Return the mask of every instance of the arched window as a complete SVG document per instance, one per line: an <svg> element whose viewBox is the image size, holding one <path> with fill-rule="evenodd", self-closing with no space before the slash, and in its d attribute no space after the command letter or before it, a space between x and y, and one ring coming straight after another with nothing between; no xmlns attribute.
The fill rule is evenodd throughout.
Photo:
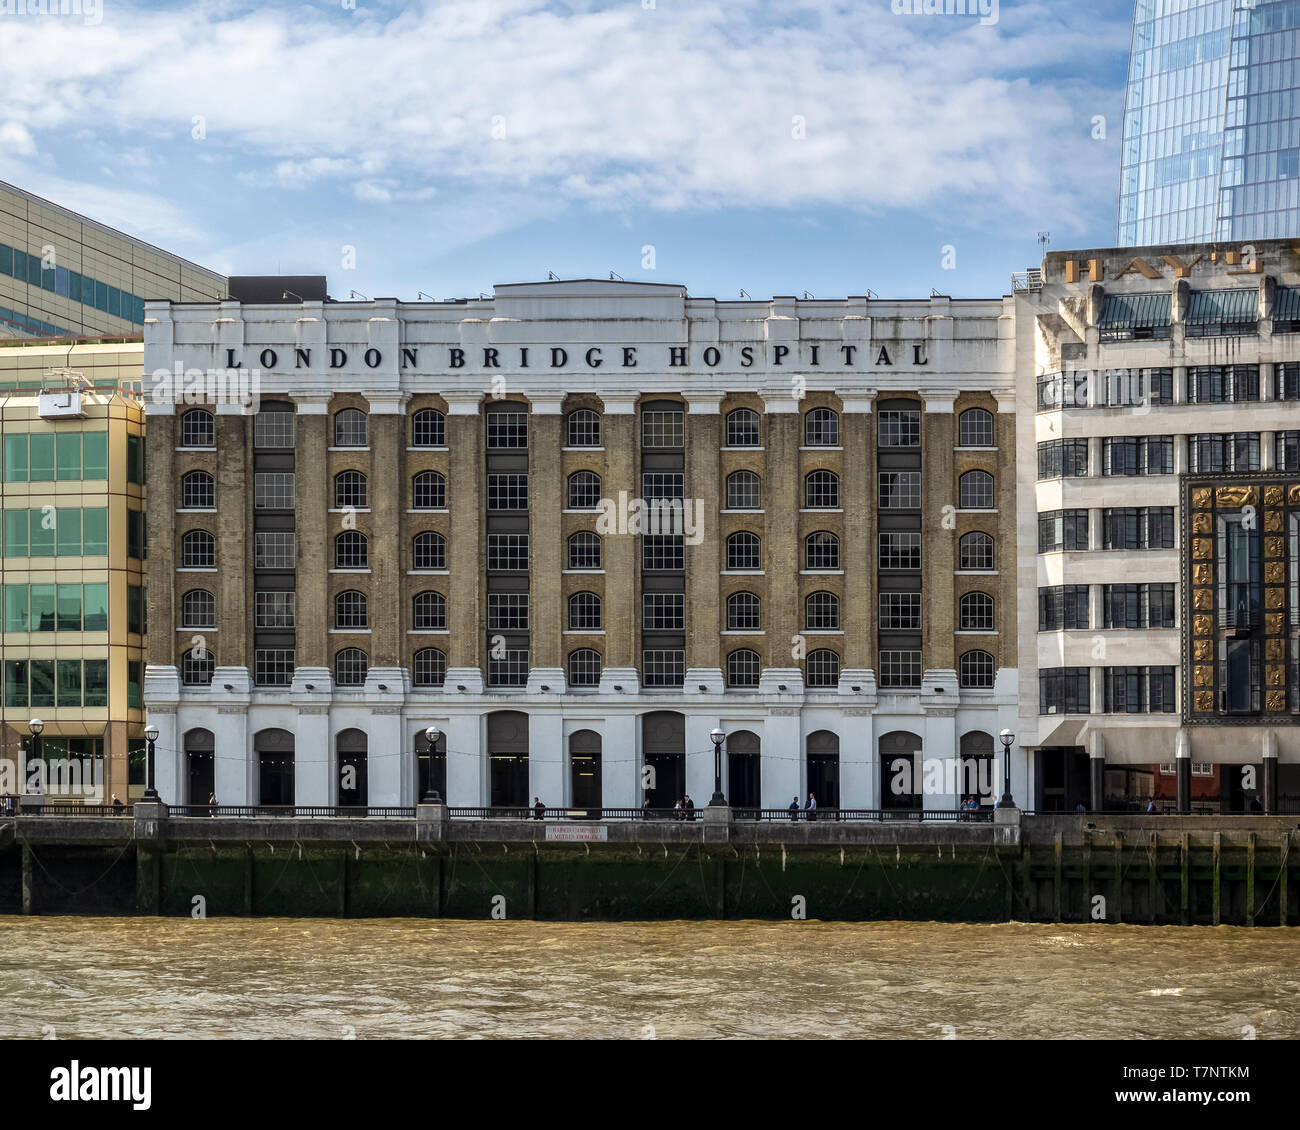
<svg viewBox="0 0 1300 1130"><path fill-rule="evenodd" d="M188 568L215 568L215 540L212 534L203 530L190 530L182 536L182 566Z"/></svg>
<svg viewBox="0 0 1300 1130"><path fill-rule="evenodd" d="M805 602L805 616L806 630L812 631L825 630L838 630L840 626L840 608L839 599L833 592L819 591L809 595Z"/></svg>
<svg viewBox="0 0 1300 1130"><path fill-rule="evenodd" d="M596 411L589 409L579 409L570 413L567 418L567 446L584 448L601 446L601 417Z"/></svg>
<svg viewBox="0 0 1300 1130"><path fill-rule="evenodd" d="M212 592L200 589L187 591L182 597L182 628L215 628L215 602Z"/></svg>
<svg viewBox="0 0 1300 1130"><path fill-rule="evenodd" d="M413 497L412 504L414 509L442 509L446 507L446 483L443 475L436 471L423 471L413 477Z"/></svg>
<svg viewBox="0 0 1300 1130"><path fill-rule="evenodd" d="M446 630L446 600L442 594L434 591L426 591L417 594L413 599L413 630Z"/></svg>
<svg viewBox="0 0 1300 1130"><path fill-rule="evenodd" d="M368 541L365 535L356 530L347 530L335 536L335 568L344 569L368 569Z"/></svg>
<svg viewBox="0 0 1300 1130"><path fill-rule="evenodd" d="M730 535L727 539L727 570L756 570L761 568L760 543L758 536L749 532L738 532Z"/></svg>
<svg viewBox="0 0 1300 1130"><path fill-rule="evenodd" d="M600 596L595 593L585 591L570 595L568 603L568 629L572 631L597 631L602 629L602 604Z"/></svg>
<svg viewBox="0 0 1300 1130"><path fill-rule="evenodd" d="M750 471L737 471L729 475L726 480L726 509L751 509L756 510L761 507L760 480L758 475Z"/></svg>
<svg viewBox="0 0 1300 1130"><path fill-rule="evenodd" d="M339 411L334 418L334 447L365 447L367 443L367 422L366 415L358 409L350 408Z"/></svg>
<svg viewBox="0 0 1300 1130"><path fill-rule="evenodd" d="M568 540L568 569L601 569L601 539L593 532L581 531L570 536Z"/></svg>
<svg viewBox="0 0 1300 1130"><path fill-rule="evenodd" d="M364 685L368 668L368 657L363 650L355 648L345 648L336 653L334 677L336 686L360 686Z"/></svg>
<svg viewBox="0 0 1300 1130"><path fill-rule="evenodd" d="M334 628L341 630L356 630L368 628L368 616L367 599L364 593L353 590L338 593L335 598L335 617Z"/></svg>
<svg viewBox="0 0 1300 1130"><path fill-rule="evenodd" d="M446 446L445 431L445 417L441 411L434 409L422 409L414 413L412 420L412 446L417 448L440 447Z"/></svg>
<svg viewBox="0 0 1300 1130"><path fill-rule="evenodd" d="M441 570L446 568L446 541L441 533L427 531L415 535L413 542L413 569L434 569Z"/></svg>
<svg viewBox="0 0 1300 1130"><path fill-rule="evenodd" d="M602 661L600 653L592 649L580 648L570 653L568 657L568 683L570 687L594 687L600 684Z"/></svg>
<svg viewBox="0 0 1300 1130"><path fill-rule="evenodd" d="M991 535L981 532L972 532L962 536L959 543L959 569L964 570L978 570L985 571L994 569L994 541Z"/></svg>
<svg viewBox="0 0 1300 1130"><path fill-rule="evenodd" d="M205 471L194 471L185 475L182 480L182 507L188 509L210 509L215 507L215 490L213 476Z"/></svg>
<svg viewBox="0 0 1300 1130"><path fill-rule="evenodd" d="M601 496L601 478L592 471L578 471L568 477L568 501L567 505L569 509L599 509Z"/></svg>
<svg viewBox="0 0 1300 1130"><path fill-rule="evenodd" d="M347 470L336 475L334 481L334 505L336 509L365 509L368 505L367 477L364 473L354 470Z"/></svg>
<svg viewBox="0 0 1300 1130"><path fill-rule="evenodd" d="M964 447L994 447L994 427L992 414L984 408L972 408L961 413L958 424L958 445Z"/></svg>
<svg viewBox="0 0 1300 1130"><path fill-rule="evenodd" d="M962 688L975 689L993 689L995 679L995 669L993 655L981 650L964 652L959 659L959 683Z"/></svg>
<svg viewBox="0 0 1300 1130"><path fill-rule="evenodd" d="M982 592L973 592L962 595L959 604L959 629L963 631L973 631L990 632L994 630L994 601L992 596Z"/></svg>
<svg viewBox="0 0 1300 1130"><path fill-rule="evenodd" d="M806 671L805 678L807 687L814 689L834 688L838 685L840 666L840 657L834 650L818 649L808 653L806 661Z"/></svg>
<svg viewBox="0 0 1300 1130"><path fill-rule="evenodd" d="M726 428L725 447L757 447L759 443L759 416L753 409L739 408L728 413L726 419Z"/></svg>
<svg viewBox="0 0 1300 1130"><path fill-rule="evenodd" d="M805 446L814 447L839 446L839 415L829 408L815 408L805 414L805 433L804 440Z"/></svg>
<svg viewBox="0 0 1300 1130"><path fill-rule="evenodd" d="M444 685L446 674L446 656L442 651L432 648L416 651L413 662L413 684L418 687L440 687Z"/></svg>
<svg viewBox="0 0 1300 1130"><path fill-rule="evenodd" d="M727 631L761 631L761 607L759 597L751 592L736 592L727 597Z"/></svg>
<svg viewBox="0 0 1300 1130"><path fill-rule="evenodd" d="M839 569L839 539L835 534L825 531L820 531L809 535L805 542L805 569Z"/></svg>
<svg viewBox="0 0 1300 1130"><path fill-rule="evenodd" d="M215 446L215 422L212 413L205 409L195 408L185 413L181 419L181 447L191 447L210 448Z"/></svg>
<svg viewBox="0 0 1300 1130"><path fill-rule="evenodd" d="M805 478L804 507L811 509L836 509L840 506L839 477L831 471L819 470L810 473Z"/></svg>
<svg viewBox="0 0 1300 1130"><path fill-rule="evenodd" d="M960 509L994 509L994 484L993 477L985 471L975 470L963 474L960 479Z"/></svg>
<svg viewBox="0 0 1300 1130"><path fill-rule="evenodd" d="M754 650L741 649L729 653L727 657L727 686L733 688L752 688L758 686L760 674L760 657Z"/></svg>
<svg viewBox="0 0 1300 1130"><path fill-rule="evenodd" d="M210 650L199 645L184 652L181 665L182 682L187 686L211 685L215 668L215 658Z"/></svg>

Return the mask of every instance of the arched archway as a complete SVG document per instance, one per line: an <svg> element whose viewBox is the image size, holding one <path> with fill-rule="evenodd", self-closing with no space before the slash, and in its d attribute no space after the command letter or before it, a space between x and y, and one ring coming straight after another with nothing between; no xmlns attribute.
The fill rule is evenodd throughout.
<svg viewBox="0 0 1300 1130"><path fill-rule="evenodd" d="M652 809L671 809L685 794L686 784L685 761L685 715L674 711L655 711L642 715L642 742L643 766L651 772L643 774L643 787Z"/></svg>
<svg viewBox="0 0 1300 1130"><path fill-rule="evenodd" d="M881 782L881 808L886 810L917 811L922 810L923 770L921 753L923 740L917 735L907 731L894 731L881 736L879 743Z"/></svg>
<svg viewBox="0 0 1300 1130"><path fill-rule="evenodd" d="M585 814L594 818L599 817L602 803L602 736L589 728L574 732L569 738L570 781L571 806L576 809L585 810Z"/></svg>
<svg viewBox="0 0 1300 1130"><path fill-rule="evenodd" d="M259 770L258 804L270 806L292 806L295 802L294 770L295 766L295 739L291 732L281 729L266 729L254 734L254 751Z"/></svg>
<svg viewBox="0 0 1300 1130"><path fill-rule="evenodd" d="M529 805L529 728L527 715L517 711L499 711L488 715L487 724L490 788L490 803L491 807L524 808Z"/></svg>
<svg viewBox="0 0 1300 1130"><path fill-rule="evenodd" d="M816 799L818 809L838 809L840 805L840 777L839 736L832 731L820 730L809 735L806 742L807 760L807 780L808 790Z"/></svg>
<svg viewBox="0 0 1300 1130"><path fill-rule="evenodd" d="M355 806L366 806L368 802L368 737L365 732L353 727L339 732L335 739L336 749L336 768L338 775L338 805L342 807Z"/></svg>
<svg viewBox="0 0 1300 1130"><path fill-rule="evenodd" d="M186 760L186 802L190 804L207 804L215 792L215 740L212 731L202 728L195 728L184 733L183 744Z"/></svg>
<svg viewBox="0 0 1300 1130"><path fill-rule="evenodd" d="M992 807L997 801L993 734L981 731L971 731L961 736L959 745L960 759L958 782L959 801L963 801L972 796L976 797L983 808Z"/></svg>
<svg viewBox="0 0 1300 1130"><path fill-rule="evenodd" d="M761 806L761 741L757 734L747 730L740 730L727 735L726 742L728 775L726 796L733 810L758 810ZM739 816L750 815L738 811Z"/></svg>

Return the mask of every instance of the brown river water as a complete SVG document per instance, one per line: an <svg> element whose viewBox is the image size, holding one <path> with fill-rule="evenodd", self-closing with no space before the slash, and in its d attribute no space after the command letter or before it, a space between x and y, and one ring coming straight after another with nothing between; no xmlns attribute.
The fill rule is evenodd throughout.
<svg viewBox="0 0 1300 1130"><path fill-rule="evenodd" d="M399 920L0 918L0 1038L632 1038L824 1037L946 1038L1294 1038L1300 1035L1300 928L1086 926L717 922L583 924Z"/></svg>

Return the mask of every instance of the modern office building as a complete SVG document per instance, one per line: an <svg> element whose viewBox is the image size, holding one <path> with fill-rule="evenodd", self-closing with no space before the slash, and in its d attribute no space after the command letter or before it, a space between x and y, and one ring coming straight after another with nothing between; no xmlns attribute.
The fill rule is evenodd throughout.
<svg viewBox="0 0 1300 1130"><path fill-rule="evenodd" d="M1290 0L1136 0L1124 121L1117 243L1123 246L1300 237L1300 50L1300 3Z"/></svg>
<svg viewBox="0 0 1300 1130"><path fill-rule="evenodd" d="M726 732L726 795L736 806L782 806L813 791L825 807L951 808L970 791L994 801L995 734L1016 721L1014 302L1010 299L720 301L689 296L681 285L571 281L498 286L492 298L444 303L275 301L153 304L146 306L145 365L149 440L149 657L144 698L159 737L158 786L165 802L311 803L413 804L431 781L454 804L625 806L671 806L685 792L703 806L713 792L713 728ZM178 369L209 388L206 400L174 396ZM423 733L433 723L447 735L430 759Z"/></svg>
<svg viewBox="0 0 1300 1130"><path fill-rule="evenodd" d="M1227 810L1300 804L1300 256L1290 242L1257 241L1249 255L1233 244L1052 252L1039 270L1017 280L1016 319L1019 440L1018 464L1021 745L1033 758L1033 807L1071 809L1173 797L1180 762L1194 799L1203 796Z"/></svg>

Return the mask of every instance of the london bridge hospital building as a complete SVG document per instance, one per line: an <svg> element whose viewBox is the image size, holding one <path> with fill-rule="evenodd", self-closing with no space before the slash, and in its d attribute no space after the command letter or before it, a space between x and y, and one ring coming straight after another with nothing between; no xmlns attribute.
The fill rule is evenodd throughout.
<svg viewBox="0 0 1300 1130"><path fill-rule="evenodd" d="M970 792L992 799L996 734L1017 724L1014 299L713 301L674 285L579 281L498 286L490 299L435 303L292 301L149 305L146 328L149 660L145 702L157 728L157 787L169 803L413 805L431 785L453 805L669 807L688 793L699 806L713 794L715 728L726 733L723 790L733 807L784 807L812 792L822 808L953 808ZM444 734L431 756L425 730L433 725ZM1029 786L1023 759L1012 787Z"/></svg>

